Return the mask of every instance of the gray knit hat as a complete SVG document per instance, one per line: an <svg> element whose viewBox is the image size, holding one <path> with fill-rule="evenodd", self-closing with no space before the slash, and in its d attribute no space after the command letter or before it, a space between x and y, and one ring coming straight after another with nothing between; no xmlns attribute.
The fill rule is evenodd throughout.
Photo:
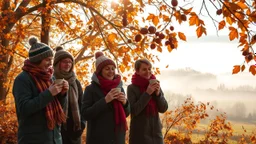
<svg viewBox="0 0 256 144"><path fill-rule="evenodd" d="M43 43L39 43L37 39L38 38L32 37L29 40L29 45L30 43L31 47L29 51L29 58L30 62L34 63L42 61L43 59L49 57L53 57L54 55L52 48L51 48L47 45Z"/></svg>
<svg viewBox="0 0 256 144"><path fill-rule="evenodd" d="M95 65L96 63L96 74L99 74L103 68L107 65L114 65L116 67L115 63L114 62L114 61L109 58L105 56L104 55L102 52L96 52L95 55L96 61Z"/></svg>
<svg viewBox="0 0 256 144"><path fill-rule="evenodd" d="M56 51L53 64L54 66L62 59L67 58L71 58L73 62L73 66L74 64L74 58L71 53L68 52L63 49L63 47L59 46L55 48Z"/></svg>

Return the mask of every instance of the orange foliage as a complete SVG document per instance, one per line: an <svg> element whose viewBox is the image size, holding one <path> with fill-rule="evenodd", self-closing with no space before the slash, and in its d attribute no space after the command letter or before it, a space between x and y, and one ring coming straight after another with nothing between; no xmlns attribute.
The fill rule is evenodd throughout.
<svg viewBox="0 0 256 144"><path fill-rule="evenodd" d="M0 101L0 143L3 144L13 144L17 143L17 135L18 125L16 116L15 111L13 107L10 107L2 101Z"/></svg>
<svg viewBox="0 0 256 144"><path fill-rule="evenodd" d="M174 1L150 0L146 1L140 0L124 0L117 3L112 1L110 5L108 0L47 0L43 1L33 0L4 0L0 2L0 27L1 31L0 36L0 100L6 100L7 94L11 92L12 83L14 78L20 71L22 63L27 56L29 46L27 42L29 36L34 35L42 38L50 28L49 41L45 41L52 47L61 45L75 56L76 66L76 71L78 78L82 83L83 87L87 85L94 70L93 55L96 51L102 51L115 60L118 66L118 70L123 73L130 70L134 61L141 57L148 58L151 62L160 61L156 55L155 51L162 52L166 50L171 53L173 49L178 49L180 41L187 41L187 31L177 31L173 23L183 24L186 23L195 28L194 34L199 38L207 34L207 29L204 22L201 10L204 9L215 25L217 31L228 29L228 36L230 41L238 39L238 47L241 48L241 54L244 58L244 62L240 65L235 65L233 71L233 75L244 71L246 66L250 67L248 71L254 75L256 74L256 65L249 63L256 61L256 57L253 48L256 42L256 32L251 30L251 25L255 24L256 20L256 0L246 4L245 0L216 0L202 1L200 13L194 10L190 1ZM183 106L172 111L167 112L164 116L165 125L167 129L166 138L168 137L168 131L175 126L186 128L186 133L189 137L193 130L200 121L208 116L205 110L207 106L203 103L196 105L188 100ZM15 128L14 111L7 109L2 103L1 107L0 116L6 110L4 117L0 117L0 133L7 128L11 130L8 126ZM224 142L231 133L226 129L229 125L226 124L225 117L219 116L211 123L223 126L218 131L223 130L227 130L225 137L220 139ZM211 134L216 133L216 129L209 128L209 134L207 134L207 141L216 141ZM10 136L0 137L2 143L10 140L15 140L12 136L13 131L9 131ZM208 10L210 4L217 9L216 11ZM41 22L43 16L47 16L45 24ZM143 13L150 8L155 9L148 13ZM217 15L222 20L218 21L213 18ZM157 67L154 71L157 74L161 73ZM251 141L255 141L255 136L251 136ZM122 78L126 81L128 78L125 76ZM179 140L184 139L179 137Z"/></svg>

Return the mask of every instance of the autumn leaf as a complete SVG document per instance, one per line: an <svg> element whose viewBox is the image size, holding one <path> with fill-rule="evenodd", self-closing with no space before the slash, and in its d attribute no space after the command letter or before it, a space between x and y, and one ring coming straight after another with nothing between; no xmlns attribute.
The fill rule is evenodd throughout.
<svg viewBox="0 0 256 144"><path fill-rule="evenodd" d="M190 9L185 9L181 7L180 8L184 13L186 15L190 13L192 11L193 7L189 8Z"/></svg>
<svg viewBox="0 0 256 144"><path fill-rule="evenodd" d="M157 26L159 22L159 18L156 16L154 16L153 21L152 21L155 26Z"/></svg>
<svg viewBox="0 0 256 144"><path fill-rule="evenodd" d="M197 35L198 38L202 36L203 32L206 36L207 32L206 34L206 30L203 26L199 26L196 31Z"/></svg>
<svg viewBox="0 0 256 144"><path fill-rule="evenodd" d="M231 41L235 39L236 38L238 38L238 33L237 29L236 29L233 27L229 27L230 33L229 34L229 38Z"/></svg>
<svg viewBox="0 0 256 144"><path fill-rule="evenodd" d="M233 74L238 74L236 73L240 72L240 65L235 65L233 69L232 75Z"/></svg>
<svg viewBox="0 0 256 144"><path fill-rule="evenodd" d="M162 48L159 46L157 46L157 51L162 52Z"/></svg>
<svg viewBox="0 0 256 144"><path fill-rule="evenodd" d="M223 20L220 22L219 23L218 30L220 30L224 28L226 24L227 23Z"/></svg>
<svg viewBox="0 0 256 144"><path fill-rule="evenodd" d="M234 21L232 17L228 16L226 18L226 22L230 25L232 25Z"/></svg>
<svg viewBox="0 0 256 144"><path fill-rule="evenodd" d="M141 5L139 6L144 7L145 6L143 2L143 0L135 0Z"/></svg>
<svg viewBox="0 0 256 144"><path fill-rule="evenodd" d="M192 15L189 19L189 25L192 26L194 25L199 26L200 22L198 16L196 15Z"/></svg>
<svg viewBox="0 0 256 144"><path fill-rule="evenodd" d="M110 33L112 34L108 35L108 41L112 42L115 41L116 37L117 39L117 34L115 33Z"/></svg>
<svg viewBox="0 0 256 144"><path fill-rule="evenodd" d="M255 65L251 65L249 69L249 73L250 71L254 76L256 73L256 66Z"/></svg>
<svg viewBox="0 0 256 144"><path fill-rule="evenodd" d="M245 3L246 2L241 2L241 1L237 3L238 6L242 9L244 10L249 8L248 7Z"/></svg>
<svg viewBox="0 0 256 144"><path fill-rule="evenodd" d="M167 22L171 20L170 19L168 15L163 15L163 20Z"/></svg>
<svg viewBox="0 0 256 144"><path fill-rule="evenodd" d="M169 44L167 47L167 50L170 52L173 50Z"/></svg>
<svg viewBox="0 0 256 144"><path fill-rule="evenodd" d="M178 32L178 35L181 40L186 41L186 35L185 37L184 33L180 32Z"/></svg>
<svg viewBox="0 0 256 144"><path fill-rule="evenodd" d="M147 20L151 20L156 27L159 22L159 17L154 15L155 14L149 14L149 16L145 19Z"/></svg>
<svg viewBox="0 0 256 144"><path fill-rule="evenodd" d="M151 20L156 16L153 14L149 13L149 16L145 19L147 20Z"/></svg>
<svg viewBox="0 0 256 144"><path fill-rule="evenodd" d="M242 65L241 70L241 72L243 72L245 68L245 65Z"/></svg>

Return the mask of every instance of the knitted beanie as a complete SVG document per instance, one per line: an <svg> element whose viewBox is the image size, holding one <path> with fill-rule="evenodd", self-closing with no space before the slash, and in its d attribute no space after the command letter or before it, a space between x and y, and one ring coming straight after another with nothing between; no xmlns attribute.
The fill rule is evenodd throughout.
<svg viewBox="0 0 256 144"><path fill-rule="evenodd" d="M37 39L38 38L32 37L29 40L29 45L30 43L31 47L29 51L29 58L30 62L35 63L39 62L48 57L53 57L54 55L52 48L51 48L47 45L43 43L39 43Z"/></svg>
<svg viewBox="0 0 256 144"><path fill-rule="evenodd" d="M54 66L61 60L65 58L70 58L72 61L74 66L74 58L71 53L68 52L63 49L63 47L59 46L57 47L56 47L55 51L56 49L56 51L53 64Z"/></svg>
<svg viewBox="0 0 256 144"><path fill-rule="evenodd" d="M104 67L108 65L114 65L116 67L115 63L114 62L114 61L109 58L105 56L104 55L102 52L97 52L95 53L96 63L96 74L99 74Z"/></svg>

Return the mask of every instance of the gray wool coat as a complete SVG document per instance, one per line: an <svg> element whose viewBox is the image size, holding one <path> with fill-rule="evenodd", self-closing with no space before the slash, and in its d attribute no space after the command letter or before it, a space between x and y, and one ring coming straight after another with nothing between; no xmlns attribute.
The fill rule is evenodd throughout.
<svg viewBox="0 0 256 144"><path fill-rule="evenodd" d="M161 90L160 96L150 95L146 93L145 92L141 94L140 92L140 88L139 87L132 84L127 87L127 94L131 107L131 118L130 127L129 144L163 144L162 125L159 117L159 113L164 113L168 108L168 104L166 100L162 91ZM157 104L158 112L156 116L147 116L145 112L146 112L146 107L151 97L155 99Z"/></svg>
<svg viewBox="0 0 256 144"><path fill-rule="evenodd" d="M13 93L15 100L16 112L18 120L18 144L62 144L62 142L60 130L60 126L56 125L53 130L49 130L47 126L46 114L45 113L45 108L49 102L51 102L54 98L48 89L43 92L39 93L38 88L37 90L36 84L32 78L27 72L23 71L15 79L13 89ZM59 102L63 106L65 102L65 96L58 95Z"/></svg>
<svg viewBox="0 0 256 144"><path fill-rule="evenodd" d="M85 120L87 120L86 144L125 144L125 137L126 131L120 131L116 132L115 130L114 109L112 103L113 102L107 103L106 103L105 99L105 95L96 82L92 82L89 86L87 86L84 92L84 97L82 107L82 115ZM127 117L130 113L130 105L128 101L127 101L126 105L123 106L126 116ZM122 87L122 92L124 92L123 88Z"/></svg>

